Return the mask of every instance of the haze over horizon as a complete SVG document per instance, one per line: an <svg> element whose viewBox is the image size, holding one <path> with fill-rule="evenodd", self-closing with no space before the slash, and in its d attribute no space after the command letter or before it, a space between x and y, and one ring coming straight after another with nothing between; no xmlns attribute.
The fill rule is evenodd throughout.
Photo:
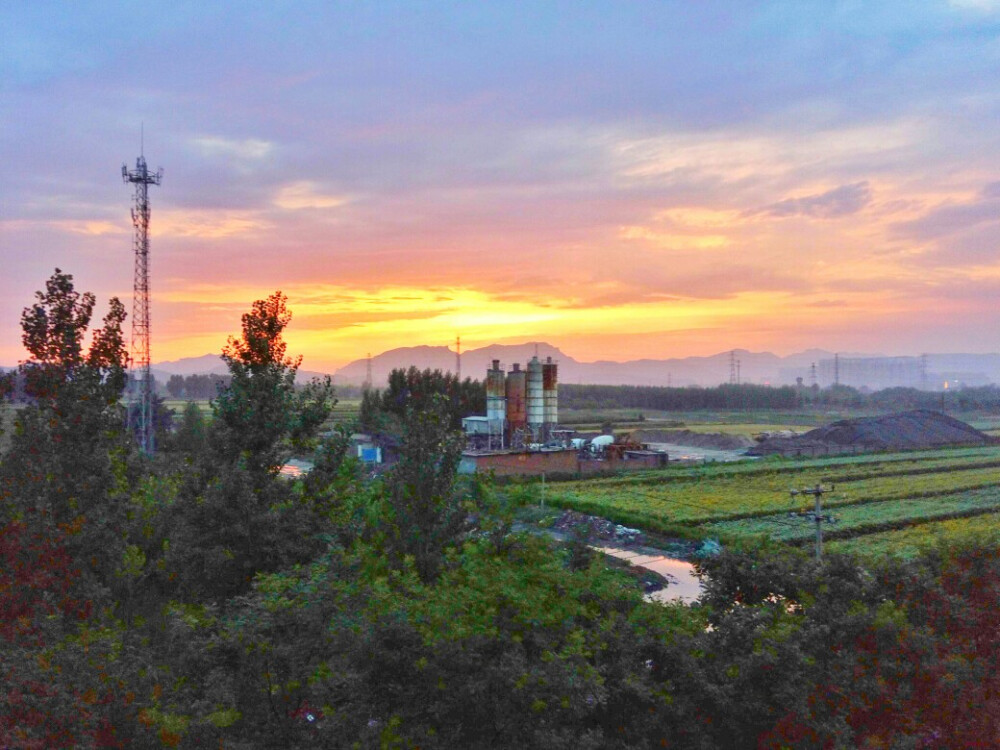
<svg viewBox="0 0 1000 750"><path fill-rule="evenodd" d="M810 348L895 354L999 351L1000 235L1000 1L928 0L902 3L612 3L289 5L185 2L142 9L123 3L9 3L0 8L0 243L0 365L23 359L18 318L56 266L74 275L78 289L96 292L101 316L109 296L118 294L132 310L131 194L118 172L138 156L141 122L149 165L166 169L162 185L151 189L152 356L155 362L219 351L253 301L281 288L295 316L285 338L310 370L332 371L363 355L416 344L451 345L458 333L465 348L546 340L580 361L704 356L735 348L785 355Z"/></svg>

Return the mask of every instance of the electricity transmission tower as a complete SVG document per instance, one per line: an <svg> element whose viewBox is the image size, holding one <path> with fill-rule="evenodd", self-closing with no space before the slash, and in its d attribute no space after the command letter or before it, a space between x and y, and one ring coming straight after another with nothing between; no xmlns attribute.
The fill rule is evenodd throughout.
<svg viewBox="0 0 1000 750"><path fill-rule="evenodd" d="M366 375L362 385L362 391L370 391L373 385L372 362L372 357L370 351L367 355L366 370Z"/></svg>
<svg viewBox="0 0 1000 750"><path fill-rule="evenodd" d="M149 243L148 232L150 213L148 186L160 184L163 172L160 168L154 173L149 172L143 154L136 161L136 169L130 170L123 163L122 170L123 182L134 184L134 204L131 212L134 228L134 252L135 256L131 348L131 383L128 407L130 424L134 425L140 449L149 456L155 451L155 433L153 421L153 383L150 368L150 309L149 286Z"/></svg>

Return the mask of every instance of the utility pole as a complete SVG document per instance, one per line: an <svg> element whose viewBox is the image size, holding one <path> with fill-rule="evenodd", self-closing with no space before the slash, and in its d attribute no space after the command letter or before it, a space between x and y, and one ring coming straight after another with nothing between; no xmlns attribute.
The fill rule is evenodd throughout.
<svg viewBox="0 0 1000 750"><path fill-rule="evenodd" d="M800 517L813 518L815 525L815 556L818 561L822 556L822 526L823 522L836 523L835 517L823 514L821 500L823 494L834 489L832 485L828 488L823 488L819 483L815 487L798 490L792 489L789 494L794 498L799 495L812 495L815 501L814 510L810 512L793 513L793 515Z"/></svg>

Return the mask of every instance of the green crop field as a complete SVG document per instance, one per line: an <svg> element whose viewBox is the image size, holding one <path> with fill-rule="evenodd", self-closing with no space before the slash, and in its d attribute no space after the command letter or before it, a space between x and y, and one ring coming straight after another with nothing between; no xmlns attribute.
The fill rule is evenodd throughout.
<svg viewBox="0 0 1000 750"><path fill-rule="evenodd" d="M174 412L175 418L179 418L183 413L189 401L185 399L165 399L163 402L164 406ZM211 408L209 399L200 399L191 401L201 410L203 415L207 416L211 414Z"/></svg>
<svg viewBox="0 0 1000 750"><path fill-rule="evenodd" d="M358 417L360 405L360 399L339 399L328 420L328 424L351 422L355 421ZM175 418L179 418L183 413L188 401L184 399L165 399L164 404L167 408L173 410ZM210 400L205 399L193 401L205 416L210 416L211 412Z"/></svg>
<svg viewBox="0 0 1000 750"><path fill-rule="evenodd" d="M825 545L828 550L868 556L892 555L900 557L909 557L928 547L960 543L972 539L990 544L1000 545L1000 514L992 513L974 516L927 523L913 524L901 529L857 536L844 540L834 540Z"/></svg>
<svg viewBox="0 0 1000 750"><path fill-rule="evenodd" d="M831 490L823 496L823 506L837 521L824 525L824 533L843 548L865 553L868 548L860 541L870 536L882 541L871 550L886 551L898 540L901 549L910 549L914 537L902 535L910 526L918 538L920 528L952 523L941 528L988 528L991 522L1000 530L1000 446L804 460L782 459L640 473L623 477L581 480L549 484L545 500L555 507L570 508L652 531L734 540L763 537L795 543L811 540L815 528L810 520L789 514L811 509L813 498L789 492L821 484Z"/></svg>

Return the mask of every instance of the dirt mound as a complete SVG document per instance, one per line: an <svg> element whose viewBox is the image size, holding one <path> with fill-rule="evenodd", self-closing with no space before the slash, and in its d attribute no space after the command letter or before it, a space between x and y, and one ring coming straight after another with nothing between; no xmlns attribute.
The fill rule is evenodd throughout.
<svg viewBox="0 0 1000 750"><path fill-rule="evenodd" d="M771 438L748 450L748 455L817 455L866 451L920 449L943 447L993 444L999 441L961 421L938 412L929 410L916 410L877 417L842 420L792 438Z"/></svg>
<svg viewBox="0 0 1000 750"><path fill-rule="evenodd" d="M756 443L748 436L726 433L700 433L687 430L638 430L633 432L631 438L634 442L643 443L661 443L722 450L738 450L749 447Z"/></svg>

